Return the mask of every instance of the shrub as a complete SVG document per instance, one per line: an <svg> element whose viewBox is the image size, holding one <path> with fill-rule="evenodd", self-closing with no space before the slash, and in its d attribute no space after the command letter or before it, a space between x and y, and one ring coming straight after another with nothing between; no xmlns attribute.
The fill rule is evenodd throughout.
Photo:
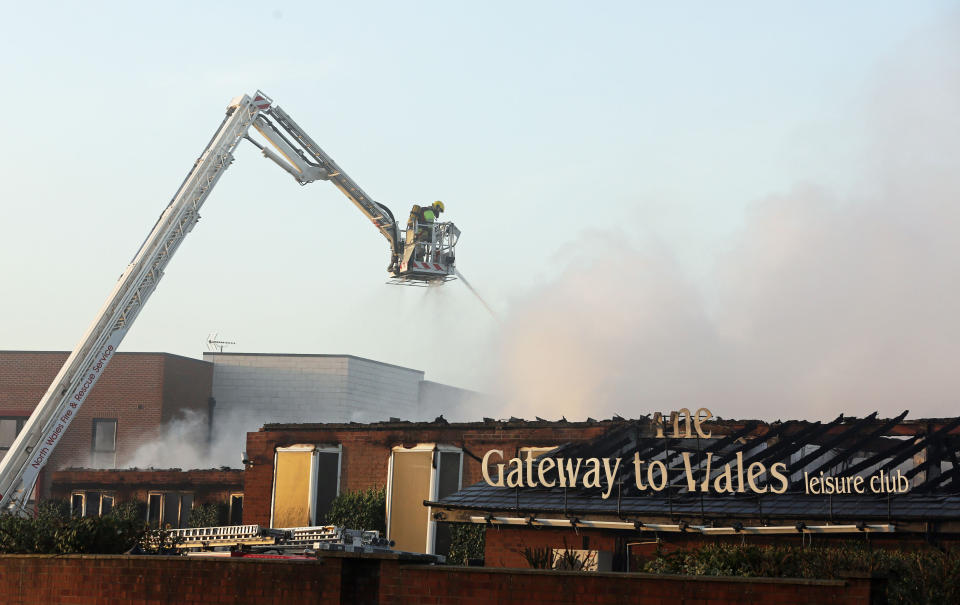
<svg viewBox="0 0 960 605"><path fill-rule="evenodd" d="M859 572L887 576L887 601L892 604L916 605L940 603L960 603L960 551L943 551L933 548L914 549L909 551L876 549L858 543L829 547L708 545L692 550L682 550L667 554L659 553L656 558L643 564L643 571L673 574L816 578L827 579L839 577L848 572Z"/></svg>
<svg viewBox="0 0 960 605"><path fill-rule="evenodd" d="M596 569L597 558L595 552L581 553L566 547L558 553L554 553L553 568L558 570L577 571Z"/></svg>
<svg viewBox="0 0 960 605"><path fill-rule="evenodd" d="M451 541L450 549L447 559L448 563L454 565L467 565L471 559L483 559L485 548L485 526L481 524L465 523L450 523Z"/></svg>
<svg viewBox="0 0 960 605"><path fill-rule="evenodd" d="M226 524L229 512L229 506L224 503L212 502L194 506L191 510L189 515L188 526L192 528L221 526Z"/></svg>
<svg viewBox="0 0 960 605"><path fill-rule="evenodd" d="M347 492L339 495L332 501L330 510L325 519L325 523L352 529L363 530L378 530L382 535L386 535L386 498L385 487L373 487L366 490Z"/></svg>
<svg viewBox="0 0 960 605"><path fill-rule="evenodd" d="M521 554L530 566L535 569L553 569L553 549L548 547L534 547L536 548L525 547Z"/></svg>
<svg viewBox="0 0 960 605"><path fill-rule="evenodd" d="M124 552L143 542L147 530L142 514L137 514L140 509L136 503L118 506L111 514L103 517L70 517L67 503L55 501L44 501L39 504L37 517L23 517L7 514L0 515L0 553L53 554L84 553L114 554Z"/></svg>

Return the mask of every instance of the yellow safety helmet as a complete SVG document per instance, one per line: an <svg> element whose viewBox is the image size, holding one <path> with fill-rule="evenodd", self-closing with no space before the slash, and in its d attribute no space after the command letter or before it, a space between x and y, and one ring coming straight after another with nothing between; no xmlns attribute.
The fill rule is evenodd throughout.
<svg viewBox="0 0 960 605"><path fill-rule="evenodd" d="M432 205L434 209L439 211L442 212L445 210L444 204L440 201L435 201Z"/></svg>

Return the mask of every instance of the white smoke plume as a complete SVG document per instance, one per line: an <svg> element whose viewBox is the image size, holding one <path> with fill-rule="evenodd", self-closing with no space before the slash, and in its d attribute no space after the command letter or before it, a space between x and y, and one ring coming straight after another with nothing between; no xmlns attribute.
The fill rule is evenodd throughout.
<svg viewBox="0 0 960 605"><path fill-rule="evenodd" d="M688 280L669 252L636 242L623 231L584 234L572 247L582 250L557 279L518 301L507 315L499 364L506 415L582 418L704 407L724 417L793 418L832 418L841 412L861 415L876 410L888 416L910 408L912 417L956 415L960 409L960 313L960 60L960 20L954 19L937 37L914 41L890 66L863 103L861 119L873 138L870 150L861 160L868 167L869 183L848 200L810 184L755 202L742 231L717 260L711 287Z"/></svg>
<svg viewBox="0 0 960 605"><path fill-rule="evenodd" d="M164 425L159 436L141 446L124 465L128 468L157 468L206 469L223 467L242 468L242 453L245 448L246 432L256 430L260 424L253 420L218 413L208 439L208 424L205 414L189 409Z"/></svg>

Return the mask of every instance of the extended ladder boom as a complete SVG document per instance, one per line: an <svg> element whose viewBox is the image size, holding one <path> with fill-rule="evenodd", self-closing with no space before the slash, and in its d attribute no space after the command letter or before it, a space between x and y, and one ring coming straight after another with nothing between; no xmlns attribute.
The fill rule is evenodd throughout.
<svg viewBox="0 0 960 605"><path fill-rule="evenodd" d="M273 106L268 113L302 145L328 174L328 179L362 211L384 235L397 252L400 244L399 232L396 221L390 209L376 202L364 192L362 188L340 168L332 158L327 154L278 106Z"/></svg>
<svg viewBox="0 0 960 605"><path fill-rule="evenodd" d="M451 223L438 223L434 230L455 235L437 239L430 247L424 241L416 244L426 251L421 254L440 259L428 268L424 262L401 262L405 244L397 223L387 207L374 201L284 112L276 107L271 108L272 100L259 90L252 98L244 94L231 101L225 118L191 171L118 281L113 291L78 345L69 357L0 463L0 510L24 510L40 472L114 354L127 331L155 288L172 256L199 218L199 210L224 171L234 161L233 152L240 140L246 137L302 185L319 179L332 181L373 223L391 244L391 262L389 270L397 278L413 282L441 282L454 272L453 247L459 232ZM250 127L255 128L277 151L260 144L249 136Z"/></svg>
<svg viewBox="0 0 960 605"><path fill-rule="evenodd" d="M257 118L253 127L279 151L281 157L250 139L263 153L293 175L301 185L317 180L329 180L360 209L389 242L391 247L391 271L395 271L398 267L404 244L398 224L389 208L376 202L351 178L344 172L328 154L301 129L291 117L278 106L273 106ZM298 145L292 145L280 128L294 139Z"/></svg>
<svg viewBox="0 0 960 605"><path fill-rule="evenodd" d="M255 100L244 94L232 102L226 117L193 168L120 278L105 304L40 401L0 464L0 511L12 507L22 510L30 498L38 475L116 351L122 339L158 283L168 262L199 218L198 212L225 169L232 163L234 149L261 110L270 102L259 95Z"/></svg>

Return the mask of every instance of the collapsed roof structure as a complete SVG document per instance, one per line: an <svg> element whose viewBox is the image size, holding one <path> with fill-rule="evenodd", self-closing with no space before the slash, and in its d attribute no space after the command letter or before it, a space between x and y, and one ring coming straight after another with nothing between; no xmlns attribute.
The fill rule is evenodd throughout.
<svg viewBox="0 0 960 605"><path fill-rule="evenodd" d="M492 485L485 480L443 498L425 503L446 520L489 524L694 532L705 534L770 533L917 532L960 533L960 417L904 421L907 411L893 418L879 420L877 412L863 418L839 416L830 422L793 421L766 423L759 421L723 421L710 423L710 438L664 436L650 417L629 422L589 441L564 445L539 457L555 459L543 474L547 486ZM585 487L560 478L562 462L593 458L623 461L614 486ZM785 481L746 490L743 474L754 471L754 478L775 467ZM648 471L655 463L664 473Z"/></svg>

